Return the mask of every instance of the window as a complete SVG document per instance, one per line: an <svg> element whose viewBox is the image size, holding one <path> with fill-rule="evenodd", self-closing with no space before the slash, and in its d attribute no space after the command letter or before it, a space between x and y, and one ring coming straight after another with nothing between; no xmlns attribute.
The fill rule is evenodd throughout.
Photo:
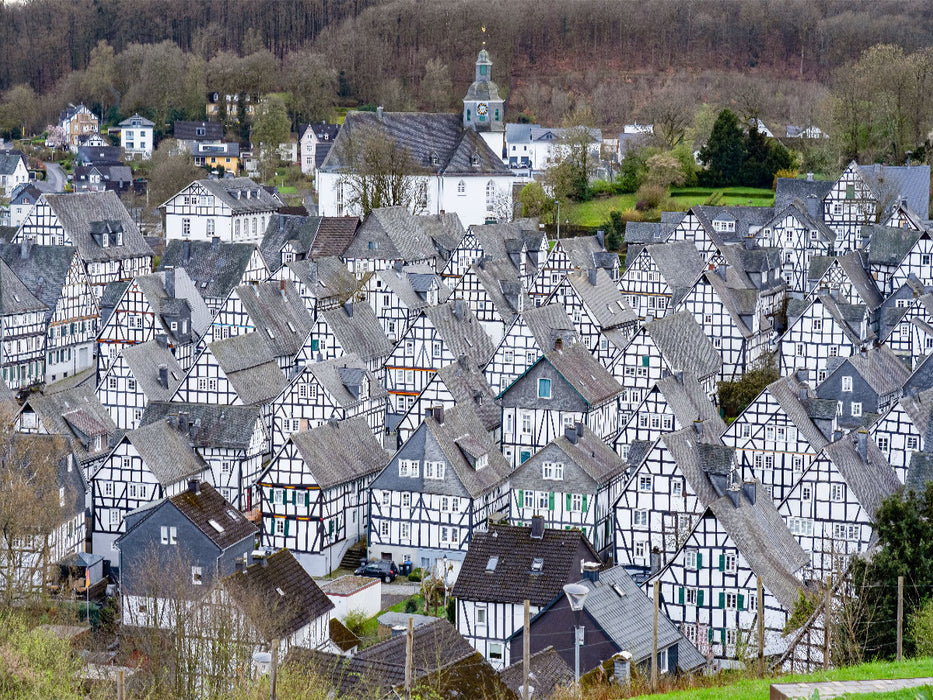
<svg viewBox="0 0 933 700"><path fill-rule="evenodd" d="M399 461L399 477L406 477L417 478L419 475L419 470L420 464L419 460L403 460L405 459Z"/></svg>
<svg viewBox="0 0 933 700"><path fill-rule="evenodd" d="M192 566L191 570L192 580L192 585L202 585L203 581L202 572L202 568L198 566Z"/></svg>
<svg viewBox="0 0 933 700"><path fill-rule="evenodd" d="M833 538L839 540L859 540L859 525L840 523L834 523L833 528Z"/></svg>
<svg viewBox="0 0 933 700"><path fill-rule="evenodd" d="M698 570L702 568L702 555L697 549L688 549L686 552L686 568L693 570Z"/></svg>
<svg viewBox="0 0 933 700"><path fill-rule="evenodd" d="M634 515L633 521L634 527L639 528L648 528L648 510L635 510L633 515Z"/></svg>
<svg viewBox="0 0 933 700"><path fill-rule="evenodd" d="M547 399L551 399L551 380L544 378L538 378L538 398Z"/></svg>
<svg viewBox="0 0 933 700"><path fill-rule="evenodd" d="M572 494L569 499L570 505L570 510L573 512L581 512L583 509L583 499L581 494Z"/></svg>
<svg viewBox="0 0 933 700"><path fill-rule="evenodd" d="M190 237L191 233L191 222L190 218L182 218L182 233L183 237Z"/></svg>
<svg viewBox="0 0 933 700"><path fill-rule="evenodd" d="M805 518L788 518L788 528L792 535L812 536L813 530L813 521Z"/></svg>
<svg viewBox="0 0 933 700"><path fill-rule="evenodd" d="M173 545L177 544L177 528L173 526L163 526L160 528L161 544L166 545Z"/></svg>
<svg viewBox="0 0 933 700"><path fill-rule="evenodd" d="M831 484L831 500L835 502L842 502L844 499L844 486L841 484Z"/></svg>
<svg viewBox="0 0 933 700"><path fill-rule="evenodd" d="M426 479L443 480L445 472L445 462L431 462L425 461L424 478Z"/></svg>
<svg viewBox="0 0 933 700"><path fill-rule="evenodd" d="M648 543L644 541L638 541L634 543L634 557L636 560L643 561L647 559L648 549Z"/></svg>
<svg viewBox="0 0 933 700"><path fill-rule="evenodd" d="M112 497L114 492L114 486L113 482L107 481L103 485L103 492L105 497Z"/></svg>
<svg viewBox="0 0 933 700"><path fill-rule="evenodd" d="M643 475L639 477L638 486L638 490L641 492L650 492L652 489L652 477L649 475Z"/></svg>
<svg viewBox="0 0 933 700"><path fill-rule="evenodd" d="M862 402L852 402L851 407L851 415L854 417L862 417Z"/></svg>
<svg viewBox="0 0 933 700"><path fill-rule="evenodd" d="M801 497L802 501L808 502L812 501L812 486L808 485L803 485L801 488Z"/></svg>
<svg viewBox="0 0 933 700"><path fill-rule="evenodd" d="M400 538L404 540L410 539L411 531L411 524L407 522L402 522L400 525Z"/></svg>
<svg viewBox="0 0 933 700"><path fill-rule="evenodd" d="M503 658L503 644L499 643L491 643L489 646L489 657L491 661L501 661Z"/></svg>
<svg viewBox="0 0 933 700"><path fill-rule="evenodd" d="M549 492L542 491L537 492L537 508L543 510L548 509L550 499Z"/></svg>
<svg viewBox="0 0 933 700"><path fill-rule="evenodd" d="M544 462L542 466L542 478L546 480L563 480L563 473L564 467L563 463L548 462Z"/></svg>
<svg viewBox="0 0 933 700"><path fill-rule="evenodd" d="M727 646L734 647L737 643L737 639L738 639L736 630L724 630L724 641Z"/></svg>
<svg viewBox="0 0 933 700"><path fill-rule="evenodd" d="M737 555L732 553L728 553L730 554L721 555L723 559L723 571L730 572L735 572L737 569Z"/></svg>
<svg viewBox="0 0 933 700"><path fill-rule="evenodd" d="M671 480L671 495L674 497L679 498L683 497L683 480L680 478L675 478Z"/></svg>
<svg viewBox="0 0 933 700"><path fill-rule="evenodd" d="M736 610L738 603L738 597L736 593L730 592L726 592L724 597L725 599L724 604L725 602L724 608L731 610Z"/></svg>
<svg viewBox="0 0 933 700"><path fill-rule="evenodd" d="M818 331L822 330L822 319L814 319L813 322L813 329L814 331Z"/></svg>
<svg viewBox="0 0 933 700"><path fill-rule="evenodd" d="M383 521L380 525L380 531L381 537L385 538L389 538L389 521Z"/></svg>
<svg viewBox="0 0 933 700"><path fill-rule="evenodd" d="M531 431L532 420L531 413L523 412L521 416L521 424L522 422L521 431L524 434L531 434L532 430Z"/></svg>
<svg viewBox="0 0 933 700"><path fill-rule="evenodd" d="M691 605L697 605L697 589L689 588L685 590L685 600L686 604Z"/></svg>
<svg viewBox="0 0 933 700"><path fill-rule="evenodd" d="M487 610L485 606L477 606L476 611L476 626L485 626L487 618Z"/></svg>
<svg viewBox="0 0 933 700"><path fill-rule="evenodd" d="M411 493L403 492L401 498L401 505L404 507L411 507ZM388 492L384 492L384 495L387 495Z"/></svg>
<svg viewBox="0 0 933 700"><path fill-rule="evenodd" d="M852 392L853 381L851 376L842 376L842 392Z"/></svg>
<svg viewBox="0 0 933 700"><path fill-rule="evenodd" d="M906 439L906 450L918 450L918 438L915 436L908 436Z"/></svg>
<svg viewBox="0 0 933 700"><path fill-rule="evenodd" d="M457 192L458 196L465 196L466 192L465 182L464 180L460 180L457 185Z"/></svg>
<svg viewBox="0 0 933 700"><path fill-rule="evenodd" d="M442 341L433 341L432 353L432 357L436 359L440 358L442 355Z"/></svg>

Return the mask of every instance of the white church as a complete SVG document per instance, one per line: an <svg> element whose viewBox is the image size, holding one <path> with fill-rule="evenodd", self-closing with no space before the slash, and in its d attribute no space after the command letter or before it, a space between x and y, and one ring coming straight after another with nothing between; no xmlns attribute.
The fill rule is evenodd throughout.
<svg viewBox="0 0 933 700"><path fill-rule="evenodd" d="M356 193L355 160L352 156L371 138L390 140L407 151L412 164L411 183L414 190L411 205L415 214L456 213L464 226L511 220L514 175L502 161L505 127L504 101L491 77L492 62L484 45L476 61L475 79L463 100L463 117L452 114L408 112L349 112L327 157L316 175L320 216L361 215L362 211Z"/></svg>

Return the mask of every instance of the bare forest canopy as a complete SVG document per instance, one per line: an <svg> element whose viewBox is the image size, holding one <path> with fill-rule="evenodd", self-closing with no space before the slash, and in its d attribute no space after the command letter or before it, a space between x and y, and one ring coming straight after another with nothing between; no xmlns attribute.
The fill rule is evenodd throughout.
<svg viewBox="0 0 933 700"><path fill-rule="evenodd" d="M82 97L67 80L70 73L87 69L98 41L106 41L117 55L142 45L172 42L187 56L210 61L218 56L270 55L279 61L272 84L282 88L290 54L312 53L336 73L335 98L346 103L382 103L388 108L445 107L426 97L426 76L438 75L451 86L450 108L472 79L474 54L485 37L495 63L493 77L509 96L511 119L522 113L528 118L557 123L574 109L587 108L596 124L612 125L673 85L687 85L688 97L723 103L753 82L776 105L762 104L761 115L806 123L835 69L857 58L863 50L880 43L895 44L909 53L930 44L933 36L933 4L926 0L511 0L504 2L461 0L37 0L1 4L0 21L5 36L0 45L0 91L22 83L63 100ZM192 99L196 88L219 89L207 75L188 84ZM119 99L123 88L104 101L125 110Z"/></svg>

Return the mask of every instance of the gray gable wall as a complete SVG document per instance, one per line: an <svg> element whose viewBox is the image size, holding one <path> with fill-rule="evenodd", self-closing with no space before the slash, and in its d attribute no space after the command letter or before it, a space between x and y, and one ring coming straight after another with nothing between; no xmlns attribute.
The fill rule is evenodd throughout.
<svg viewBox="0 0 933 700"><path fill-rule="evenodd" d="M590 408L579 394L546 359L542 358L500 395L501 405L505 408L518 407L528 409L534 408L552 410L586 412ZM538 378L551 378L551 399L538 398Z"/></svg>
<svg viewBox="0 0 933 700"><path fill-rule="evenodd" d="M470 494L458 478L455 471L436 440L423 422L391 460L371 486L371 490L386 490L448 495L469 498ZM436 461L445 463L445 478L441 480L424 478L424 461ZM399 463L401 459L419 460L421 464L417 478L399 476Z"/></svg>

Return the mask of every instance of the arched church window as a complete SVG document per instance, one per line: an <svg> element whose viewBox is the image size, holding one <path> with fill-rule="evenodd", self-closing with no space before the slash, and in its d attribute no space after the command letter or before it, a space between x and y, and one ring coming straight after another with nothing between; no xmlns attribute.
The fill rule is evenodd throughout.
<svg viewBox="0 0 933 700"><path fill-rule="evenodd" d="M492 180L488 180L486 187L486 207L488 211L494 210L495 206L496 192L496 188L495 184Z"/></svg>
<svg viewBox="0 0 933 700"><path fill-rule="evenodd" d="M461 179L458 183L457 186L457 194L463 196L466 192L465 181Z"/></svg>

